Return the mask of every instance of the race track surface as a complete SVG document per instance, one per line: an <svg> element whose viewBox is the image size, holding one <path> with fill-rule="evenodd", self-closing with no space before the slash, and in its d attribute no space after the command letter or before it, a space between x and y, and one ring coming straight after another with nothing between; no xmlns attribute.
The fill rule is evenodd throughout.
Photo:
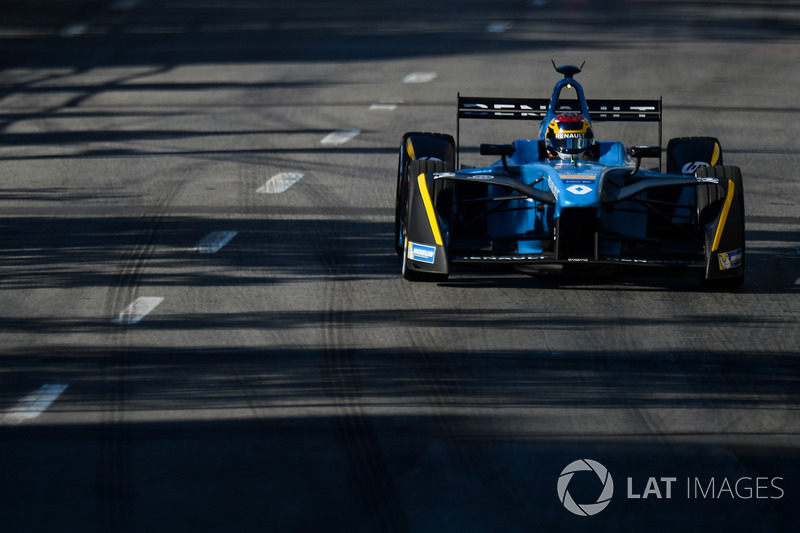
<svg viewBox="0 0 800 533"><path fill-rule="evenodd" d="M3 0L0 9L0 529L5 532L345 531L349 532L797 531L800 499L800 104L800 1L529 0L389 1ZM444 283L406 283L392 244L398 142L405 131L455 132L456 94L547 98L556 80L551 63L586 65L578 78L590 98L664 98L664 138L712 134L721 140L725 162L743 168L747 219L747 280L739 290L705 291L692 276L651 271L529 275L516 271L458 271ZM538 123L522 123L521 132L467 123L462 163L487 165L475 146L536 134ZM640 144L656 143L653 130L597 124L596 136Z"/></svg>

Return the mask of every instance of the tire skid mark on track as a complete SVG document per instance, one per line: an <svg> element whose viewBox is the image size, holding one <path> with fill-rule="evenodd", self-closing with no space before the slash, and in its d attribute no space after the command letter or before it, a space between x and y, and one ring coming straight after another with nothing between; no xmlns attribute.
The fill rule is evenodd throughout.
<svg viewBox="0 0 800 533"><path fill-rule="evenodd" d="M336 228L321 222L311 244L317 260L326 273L325 298L326 308L323 327L325 347L321 363L321 371L324 392L335 402L339 414L333 422L337 439L343 444L348 458L353 483L375 531L409 531L408 519L397 495L391 475L386 466L377 434L371 421L361 408L361 398L364 393L353 335L353 325L347 309L351 308L348 295L338 283L339 276L353 277L356 273L354 267L341 259L346 253Z"/></svg>
<svg viewBox="0 0 800 533"><path fill-rule="evenodd" d="M125 420L124 412L128 394L128 379L132 362L124 355L129 343L127 326L117 324L109 334L108 353L102 360L102 377L105 384L103 405L107 406L102 422L97 488L103 530L128 532L133 518L132 497L130 430ZM139 283L139 279L147 261L151 257L154 240L160 225L159 216L146 221L145 229L139 233L138 239L124 257L119 274L109 290L106 307L107 316L133 298Z"/></svg>
<svg viewBox="0 0 800 533"><path fill-rule="evenodd" d="M322 364L323 386L326 392L336 403L340 414L335 418L334 423L337 438L345 446L353 482L375 530L384 531L408 531L407 519L398 499L391 476L385 465L375 430L369 418L362 413L357 395L347 389L353 387L361 389L353 358L354 350L331 347L324 354Z"/></svg>
<svg viewBox="0 0 800 533"><path fill-rule="evenodd" d="M457 373L464 372L463 365L459 365L447 346L443 346L430 327L409 336L414 344L409 351L415 375L434 406L436 425L442 430L443 444L452 462L451 468L456 469L456 475L468 474L470 479L477 481L486 493L494 499L494 504L499 505L505 502L508 515L525 513L525 523L535 523L536 517L530 514L527 498L507 486L507 474L497 475L505 470L498 460L497 450L490 451L472 436L471 430L465 422L449 415L460 396L468 396L470 392L458 389ZM403 309L413 309L418 300L412 293L420 285L406 283L406 290L401 293L408 299L398 306ZM494 446L502 445L503 439L496 439Z"/></svg>
<svg viewBox="0 0 800 533"><path fill-rule="evenodd" d="M590 389L595 376L598 372L608 376L614 387L624 390L636 390L637 386L636 380L632 379L624 358L620 358L619 354L637 352L637 339L633 338L625 320L621 319L609 328L614 332L611 345L607 349L599 350L593 347L588 350L592 355L593 365L585 366L573 375L571 383L577 387ZM627 394L619 394L614 398L619 407L623 408L630 424L637 428L642 434L653 435L663 434L663 422L643 408L639 399ZM566 345L556 336L550 336L545 329L542 336L545 352L557 354L561 362L572 358L576 350L575 346ZM551 299L547 306L542 309L542 313L549 315L557 315L570 304L562 295L556 299ZM615 299L606 294L595 304L600 309L616 308ZM503 289L503 296L510 301L520 301L520 295L513 290ZM675 353L668 353L664 362L667 365L675 365ZM667 447L671 446L666 439L660 444ZM593 311L589 308L583 308L588 315ZM683 382L688 389L688 384L684 378ZM682 335L679 330L675 336Z"/></svg>
<svg viewBox="0 0 800 533"><path fill-rule="evenodd" d="M130 427L125 418L125 409L129 392L129 379L132 363L126 353L130 347L130 329L126 324L111 324L108 336L107 353L101 360L102 378L105 384L103 405L107 407L101 419L101 439L98 456L98 476L96 484L97 499L99 503L99 521L104 531L126 532L131 531L134 517L131 448L132 441ZM164 193L157 204L153 214L142 218L142 228L137 234L137 238L129 250L123 255L119 271L109 289L105 306L105 315L109 316L133 299L148 261L153 256L155 239L159 231L168 206L182 185L177 183L170 186Z"/></svg>
<svg viewBox="0 0 800 533"><path fill-rule="evenodd" d="M409 530L408 520L396 491L391 474L386 466L377 433L370 418L364 413L361 404L364 388L360 377L351 316L347 310L351 308L350 299L345 287L341 286L341 278L352 278L357 275L356 267L349 263L347 246L341 237L337 222L320 218L313 222L315 231L311 232L308 244L310 255L319 265L325 278L323 295L325 308L322 325L324 348L319 364L323 390L331 399L339 414L332 422L336 440L342 444L349 464L350 481L369 521L369 530L403 532ZM323 207L333 204L347 207L350 203L336 190L312 176L301 181L294 187L295 191L305 197L307 205ZM255 189L243 182L240 192L242 201L249 205L254 199ZM242 177L246 179L250 177L246 172ZM281 211L279 204L275 209Z"/></svg>

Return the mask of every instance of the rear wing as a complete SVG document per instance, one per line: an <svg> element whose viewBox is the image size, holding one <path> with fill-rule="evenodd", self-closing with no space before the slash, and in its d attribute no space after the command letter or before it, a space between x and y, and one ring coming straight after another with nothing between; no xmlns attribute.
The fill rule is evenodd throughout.
<svg viewBox="0 0 800 533"><path fill-rule="evenodd" d="M541 120L546 116L551 99L537 98L517 98L471 97L458 95L456 149L458 154L460 139L460 119L529 120ZM656 122L658 126L658 145L662 146L662 98L656 100L630 99L626 100L586 99L590 117L591 122L612 121ZM560 100L557 112L582 112L579 100Z"/></svg>

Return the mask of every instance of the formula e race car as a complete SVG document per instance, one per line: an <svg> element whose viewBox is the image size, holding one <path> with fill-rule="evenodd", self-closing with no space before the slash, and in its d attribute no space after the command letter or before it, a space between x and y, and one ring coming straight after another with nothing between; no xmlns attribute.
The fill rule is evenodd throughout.
<svg viewBox="0 0 800 533"><path fill-rule="evenodd" d="M456 138L448 134L412 132L402 136L396 194L395 247L402 260L402 277L411 280L442 280L460 264L497 265L554 265L568 268L570 264L659 266L695 269L705 284L735 287L743 282L745 270L744 200L740 168L724 165L720 143L715 137L683 137L670 140L666 149L666 172L661 172L662 160L661 138L662 100L587 100L579 83L573 78L582 68L566 64L555 69L564 77L557 82L550 99L458 97ZM460 121L464 119L541 120L538 138L516 140L509 144L481 144L480 154L500 158L484 168L459 168ZM624 147L621 142L596 141L591 124L602 121L647 121L658 126L658 145ZM650 158L658 160L658 168L643 169L641 161ZM561 98L564 90L575 92L571 99Z"/></svg>

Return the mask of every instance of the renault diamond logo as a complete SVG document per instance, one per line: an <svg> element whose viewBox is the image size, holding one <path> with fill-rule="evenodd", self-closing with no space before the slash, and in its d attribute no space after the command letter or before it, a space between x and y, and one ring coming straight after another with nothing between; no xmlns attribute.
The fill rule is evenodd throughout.
<svg viewBox="0 0 800 533"><path fill-rule="evenodd" d="M588 193L592 191L591 188L584 185L574 185L565 189L574 194L579 195L583 195Z"/></svg>

